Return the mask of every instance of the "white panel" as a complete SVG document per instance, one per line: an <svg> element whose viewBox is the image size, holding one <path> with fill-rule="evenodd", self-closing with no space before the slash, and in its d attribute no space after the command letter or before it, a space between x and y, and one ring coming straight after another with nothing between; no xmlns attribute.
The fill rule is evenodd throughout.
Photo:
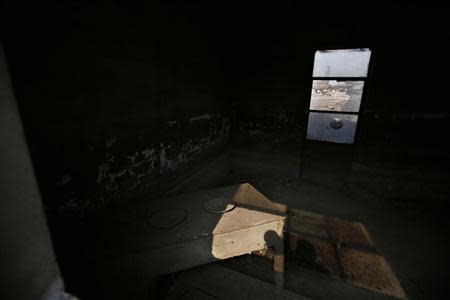
<svg viewBox="0 0 450 300"><path fill-rule="evenodd" d="M338 111L347 112L358 112L360 107L364 84L364 81L347 81L325 80L314 80L311 95L310 109L313 110Z"/></svg>
<svg viewBox="0 0 450 300"><path fill-rule="evenodd" d="M339 143L345 143L349 144L354 142L354 138L355 134L358 117L357 115L347 114L339 114L315 112L310 112L308 122L307 135L307 139L312 140L325 141Z"/></svg>
<svg viewBox="0 0 450 300"><path fill-rule="evenodd" d="M371 53L370 49L348 49L344 50L338 50L316 51L315 55L313 77L366 77L367 75L369 62Z"/></svg>

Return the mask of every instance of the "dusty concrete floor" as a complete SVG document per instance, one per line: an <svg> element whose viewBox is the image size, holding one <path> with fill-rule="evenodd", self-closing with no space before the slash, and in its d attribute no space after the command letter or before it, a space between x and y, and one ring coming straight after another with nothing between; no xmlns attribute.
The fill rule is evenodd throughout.
<svg viewBox="0 0 450 300"><path fill-rule="evenodd" d="M291 207L356 221L362 222L372 235L377 245L377 249L384 255L400 282L409 299L447 299L450 294L448 283L449 250L448 235L449 221L448 217L450 188L448 169L443 163L434 164L429 161L417 161L413 160L406 164L377 158L365 160L354 154L348 155L334 151L324 153L319 148L301 155L296 147L282 149L278 151L259 147L234 147L232 151L205 169L199 171L197 176L183 185L195 189L205 189L245 182L249 182L271 200L286 204ZM77 291L76 280L69 278L71 271L69 267L66 276L69 287ZM72 248L70 243L64 241L65 248ZM183 188L176 192L183 193L190 190ZM215 172L220 174L215 176L204 176ZM211 177L215 177L214 184L210 182ZM74 245L74 249L78 249L79 245Z"/></svg>
<svg viewBox="0 0 450 300"><path fill-rule="evenodd" d="M450 295L448 286L449 246L447 241L449 224L447 215L449 195L447 177L439 166L424 168L417 163L405 166L374 163L357 163L350 158L346 160L339 156L330 159L316 154L306 154L307 162L301 162L302 176L297 176L295 162L297 157L288 154L255 152L254 150L242 149L234 151L233 159L233 173L227 178L228 182L237 182L248 181L269 198L292 207L357 221L364 223L374 238L378 249L386 257L409 299L445 299Z"/></svg>

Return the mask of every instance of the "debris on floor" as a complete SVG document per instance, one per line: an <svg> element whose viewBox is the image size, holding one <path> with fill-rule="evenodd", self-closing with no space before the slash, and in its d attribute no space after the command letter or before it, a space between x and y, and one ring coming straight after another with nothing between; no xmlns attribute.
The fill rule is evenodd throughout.
<svg viewBox="0 0 450 300"><path fill-rule="evenodd" d="M342 247L339 251L340 259L344 280L349 283L367 289L393 296L402 299L406 298L398 280L391 269L384 257L375 253L346 247Z"/></svg>
<svg viewBox="0 0 450 300"><path fill-rule="evenodd" d="M339 277L347 283L380 293L402 299L407 298L397 278L384 257L376 250L374 241L363 224L349 221L296 209L290 209L286 228L288 256L302 267L328 274L334 277Z"/></svg>
<svg viewBox="0 0 450 300"><path fill-rule="evenodd" d="M306 211L291 209L288 215L285 242L286 263L285 270L285 289L296 296L317 299L407 299L399 282L386 260L375 248L375 243L363 224L330 217ZM207 299L205 293L215 299L267 299L254 292L265 291L253 283L247 283L255 281L262 285L270 287L269 291L262 293L269 299L286 299L273 294L276 289L273 283L271 264L273 253L270 249L259 251L252 253L258 255L246 255L182 272L176 274L177 282L170 291L169 295L174 299L175 290L179 293L183 290L185 294L180 298L187 299L191 296L197 299ZM229 281L233 282L222 290L216 286L225 285ZM235 289L240 292L233 295ZM186 281L191 282L186 288ZM183 282L183 288L179 285Z"/></svg>

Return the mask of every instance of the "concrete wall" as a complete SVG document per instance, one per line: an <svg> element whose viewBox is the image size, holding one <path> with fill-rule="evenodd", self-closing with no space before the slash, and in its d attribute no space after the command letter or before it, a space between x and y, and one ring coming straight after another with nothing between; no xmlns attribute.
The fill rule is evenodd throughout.
<svg viewBox="0 0 450 300"><path fill-rule="evenodd" d="M233 29L232 39L238 39L239 43L230 43L230 50L235 56L229 69L230 78L235 79L234 99L238 133L241 137L236 144L288 143L303 136L306 124L305 113L309 102L314 52L318 49L334 49L370 47L374 54L373 72L369 84L369 94L363 110L362 128L358 135L358 143L381 145L387 147L394 145L408 145L410 151L425 147L444 147L448 134L445 128L449 120L450 107L443 84L448 76L443 65L449 62L441 50L449 36L444 24L445 19L438 6L412 3L382 3L367 6L357 2L333 3L322 1L307 4L285 1L277 7L244 8L238 16ZM252 11L252 18L247 17Z"/></svg>
<svg viewBox="0 0 450 300"><path fill-rule="evenodd" d="M121 1L101 2L80 1L69 4L28 4L27 9L11 1L5 6L4 29L5 43L17 95L33 160L49 218L55 216L82 218L88 211L114 203L125 203L132 198L157 196L172 187L198 165L214 158L224 150L231 129L235 147L253 147L259 150L277 149L297 154L305 131L307 106L309 102L314 52L319 49L370 47L375 55L367 102L364 107L358 143L366 146L364 153L402 144L410 152L420 152L426 147L443 155L448 134L445 127L449 119L450 105L445 96L445 69L441 67L446 61L440 50L448 36L439 7L428 5L393 3L367 8L352 2L337 4L318 2L302 4L292 1L281 1L275 5L264 2L257 6L231 2L218 7L201 2L184 3L177 1L147 4L129 4Z"/></svg>
<svg viewBox="0 0 450 300"><path fill-rule="evenodd" d="M224 150L231 129L235 147L254 147L260 150L277 148L298 154L306 123L305 114L309 100L314 53L316 49L370 47L376 56L358 139L359 144L372 145L366 149L380 149L395 144L409 145L408 152L431 144L438 150L449 135L445 127L449 119L450 105L445 96L445 70L440 67L446 59L439 51L448 34L435 7L415 4L391 4L368 9L351 3L327 5L326 11L320 3L300 4L293 1L280 2L276 6L263 4L257 6L231 3L218 9L203 3L128 4L120 2L87 2L67 4L32 4L26 9L12 2L6 2L4 36L14 84L32 156L48 215L81 218L89 211L113 203L123 203L140 195L152 198L173 187L180 178L189 174L194 166L212 159Z"/></svg>
<svg viewBox="0 0 450 300"><path fill-rule="evenodd" d="M262 153L235 149L233 167L240 181L249 178L245 173L296 175L299 161L297 156L306 124L305 113L309 102L314 51L318 49L369 47L374 51L375 61L358 141L362 145L361 160L394 145L403 147L391 156L395 162L419 151L428 164L433 159L440 166L441 158L449 153L447 146L450 105L445 89L447 84L445 43L448 39L445 10L436 5L389 3L370 7L354 2L338 3L287 1L263 1L256 5L230 1L218 7L199 1L174 1L140 4L123 1L81 1L61 3L4 1L0 16L3 39L26 136L48 220L53 231L82 220L90 213L108 206L125 204L135 199L151 199L175 188L180 183L190 187L189 175L194 174L203 189L209 185L201 180L212 175L208 172L198 172L199 168L211 161L215 170L221 169L230 160L221 154L226 150L231 135L234 148L247 147ZM67 234L59 243L77 253L80 245L65 242L73 237ZM290 156L266 156L262 150L289 152ZM16 249L31 250L19 244Z"/></svg>
<svg viewBox="0 0 450 300"><path fill-rule="evenodd" d="M214 19L209 19L200 12L170 5L143 4L134 5L123 2L82 1L75 3L29 4L26 9L19 4L10 2L5 9L5 47L32 157L49 221L65 224L81 220L92 211L113 204L122 204L137 198L154 198L176 185L178 179L193 171L200 165L218 156L227 144L230 126L227 100L221 92L223 81L220 70L222 65L221 39L215 33Z"/></svg>

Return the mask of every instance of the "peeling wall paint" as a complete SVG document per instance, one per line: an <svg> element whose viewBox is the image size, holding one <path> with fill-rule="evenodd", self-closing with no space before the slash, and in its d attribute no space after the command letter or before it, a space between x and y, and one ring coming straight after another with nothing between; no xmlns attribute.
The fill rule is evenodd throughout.
<svg viewBox="0 0 450 300"><path fill-rule="evenodd" d="M149 148L129 154L122 154L121 159L126 161L125 165L120 166L117 162L116 156L107 154L107 161L99 165L98 170L97 183L107 194L101 196L112 196L114 199L120 197L120 181L127 180L133 182L128 186L122 187L127 191L133 190L135 188L141 183L142 178L150 175L156 171L156 166L159 160L158 151L153 148Z"/></svg>
<svg viewBox="0 0 450 300"><path fill-rule="evenodd" d="M279 123L288 123L292 120L291 119L288 115L288 113L284 110L278 110L274 111L268 112L268 117L272 118Z"/></svg>
<svg viewBox="0 0 450 300"><path fill-rule="evenodd" d="M235 113L238 117L235 124L238 130L236 132L235 141L241 145L246 145L250 144L255 145L262 142L265 146L272 145L290 144L297 143L301 140L302 132L301 122L295 110L286 108L274 102L274 107L255 108L252 110L243 110L240 106Z"/></svg>
<svg viewBox="0 0 450 300"><path fill-rule="evenodd" d="M261 135L265 133L261 130L255 129L254 130L250 129L249 131L248 129L248 133L251 135Z"/></svg>
<svg viewBox="0 0 450 300"><path fill-rule="evenodd" d="M201 115L200 115L193 117L189 119L189 123L191 123L202 120L209 120L213 118L214 116L211 114L203 114Z"/></svg>
<svg viewBox="0 0 450 300"><path fill-rule="evenodd" d="M88 213L90 202L85 200L81 199L75 196L73 192L67 192L63 197L60 205L57 210L57 214L65 219L66 217L73 218L82 219Z"/></svg>
<svg viewBox="0 0 450 300"><path fill-rule="evenodd" d="M100 197L102 202L106 202L110 199L119 199L123 193L129 192L134 190L145 184L149 180L157 180L156 176L164 176L164 174L177 172L180 166L187 164L213 147L225 142L229 135L230 129L230 119L219 115L209 114L204 114L193 118L182 120L173 120L166 124L179 134L180 127L173 128L173 125L183 125L182 130L193 134L182 134L183 139L172 138L168 141L162 142L157 146L126 154L113 152L111 146L107 147L108 151L103 162L98 165L97 172L96 182L100 190ZM105 146L112 145L111 141L119 146L121 141L116 138L109 139L110 143L105 142ZM200 135L192 135L200 130L206 134ZM206 123L195 123L200 119L208 122ZM166 135L170 135L169 131Z"/></svg>
<svg viewBox="0 0 450 300"><path fill-rule="evenodd" d="M214 140L208 137L197 140L191 139L186 143L182 144L177 154L170 156L167 154L166 149L172 148L172 145L168 144L168 145L161 144L161 155L160 153L161 166L160 173L162 174L168 171L174 171L180 164L189 162L196 154L198 154L204 150L211 147L218 142L218 139Z"/></svg>
<svg viewBox="0 0 450 300"><path fill-rule="evenodd" d="M59 186L65 185L69 183L71 179L71 176L69 175L64 175L61 179L61 180L57 182L57 185L61 185Z"/></svg>
<svg viewBox="0 0 450 300"><path fill-rule="evenodd" d="M252 135L256 135L264 133L264 130L279 129L291 127L295 126L295 117L293 113L282 109L268 111L263 118L246 120L247 119L239 119L239 129L242 131L246 131Z"/></svg>
<svg viewBox="0 0 450 300"><path fill-rule="evenodd" d="M171 180L175 180L190 170L194 163L207 159L222 149L228 140L230 132L230 118L216 113L205 113L192 117L186 117L165 121L164 134L158 137L160 142L150 141L151 147L140 146L139 150L132 152L124 152L123 149L130 149L130 144L130 140L111 135L103 140L96 149L92 147L93 153L100 153L100 158L98 164L87 177L80 179L76 173L68 172L63 173L54 179L55 194L59 201L54 203L47 213L52 218L64 219L67 224L81 221L92 212L113 203L120 203L135 196L144 191L157 195L161 187L160 180L169 185ZM80 193L85 187L86 182L92 185L94 192L84 194ZM145 139L131 143L141 145L145 144Z"/></svg>
<svg viewBox="0 0 450 300"><path fill-rule="evenodd" d="M160 175L170 171L175 171L179 165L189 162L197 155L210 148L220 143L229 136L230 126L230 122L228 118L225 118L219 115L205 114L189 119L188 122L192 125L193 121L203 120L207 120L211 121L209 125L207 136L189 138L180 143L173 141L169 143L161 143L160 146Z"/></svg>
<svg viewBox="0 0 450 300"><path fill-rule="evenodd" d="M117 143L118 138L114 136L113 136L109 138L105 141L105 144L106 148L110 148L116 141Z"/></svg>

